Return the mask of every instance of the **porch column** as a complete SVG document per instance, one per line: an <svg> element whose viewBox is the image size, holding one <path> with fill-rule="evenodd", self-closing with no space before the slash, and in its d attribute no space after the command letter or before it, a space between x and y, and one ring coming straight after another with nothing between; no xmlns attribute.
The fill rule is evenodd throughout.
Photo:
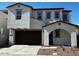
<svg viewBox="0 0 79 59"><path fill-rule="evenodd" d="M71 46L73 47L77 47L77 33L75 32L71 32Z"/></svg>
<svg viewBox="0 0 79 59"><path fill-rule="evenodd" d="M15 32L13 29L10 29L9 32L9 45L11 45L15 44L14 39L15 34L14 36Z"/></svg>
<svg viewBox="0 0 79 59"><path fill-rule="evenodd" d="M44 29L43 28L42 35L42 44L45 46L49 46L49 33Z"/></svg>

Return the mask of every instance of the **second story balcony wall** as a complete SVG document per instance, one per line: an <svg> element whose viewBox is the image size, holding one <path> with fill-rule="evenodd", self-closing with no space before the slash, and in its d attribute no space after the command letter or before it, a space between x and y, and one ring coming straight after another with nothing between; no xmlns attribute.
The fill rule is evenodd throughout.
<svg viewBox="0 0 79 59"><path fill-rule="evenodd" d="M31 15L31 17L38 20L43 22L47 24L51 22L60 21L58 20L63 20L62 14L62 10L35 10L37 11L33 11Z"/></svg>

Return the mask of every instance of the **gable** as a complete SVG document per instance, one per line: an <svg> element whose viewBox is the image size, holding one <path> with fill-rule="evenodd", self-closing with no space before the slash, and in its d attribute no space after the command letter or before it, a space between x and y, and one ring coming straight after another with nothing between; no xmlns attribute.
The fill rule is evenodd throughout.
<svg viewBox="0 0 79 59"><path fill-rule="evenodd" d="M72 25L61 22L56 22L47 26L42 27L44 28L44 29L49 31L50 32L57 29L63 29L69 32L73 32L74 31L78 32L77 27L76 26L72 26Z"/></svg>
<svg viewBox="0 0 79 59"><path fill-rule="evenodd" d="M55 21L57 22L50 23L43 26L44 27L57 23L63 23L71 26L78 27L79 27L79 26L74 24L62 21Z"/></svg>
<svg viewBox="0 0 79 59"><path fill-rule="evenodd" d="M14 8L21 7L25 7L26 8L27 7L32 9L32 6L26 5L21 3L18 3L11 5L6 8Z"/></svg>

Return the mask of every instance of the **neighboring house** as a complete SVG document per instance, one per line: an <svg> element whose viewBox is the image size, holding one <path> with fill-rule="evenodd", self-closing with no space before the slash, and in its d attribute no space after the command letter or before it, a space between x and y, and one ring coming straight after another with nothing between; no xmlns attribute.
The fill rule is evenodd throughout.
<svg viewBox="0 0 79 59"><path fill-rule="evenodd" d="M8 36L7 23L7 11L5 10L0 10L0 46L5 46L8 42Z"/></svg>
<svg viewBox="0 0 79 59"><path fill-rule="evenodd" d="M78 32L77 27L79 26L70 23L70 19L69 14L71 11L72 10L64 10L64 8L45 8L35 9L31 6L20 3L16 3L16 4L11 5L6 8L8 8L8 12L7 17L8 18L7 23L7 27L9 30L9 44L12 45L19 44L23 45L21 44L32 45L39 45L48 46L52 45L52 46L56 45L63 46L69 46L76 47L77 45L77 34Z"/></svg>

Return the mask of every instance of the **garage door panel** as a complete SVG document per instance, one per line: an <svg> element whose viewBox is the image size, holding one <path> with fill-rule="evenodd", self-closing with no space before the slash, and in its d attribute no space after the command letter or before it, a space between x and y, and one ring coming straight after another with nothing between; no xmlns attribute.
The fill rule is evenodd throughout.
<svg viewBox="0 0 79 59"><path fill-rule="evenodd" d="M15 39L15 44L22 44L35 45L40 45L41 43L41 31L16 31L15 34L16 32Z"/></svg>

